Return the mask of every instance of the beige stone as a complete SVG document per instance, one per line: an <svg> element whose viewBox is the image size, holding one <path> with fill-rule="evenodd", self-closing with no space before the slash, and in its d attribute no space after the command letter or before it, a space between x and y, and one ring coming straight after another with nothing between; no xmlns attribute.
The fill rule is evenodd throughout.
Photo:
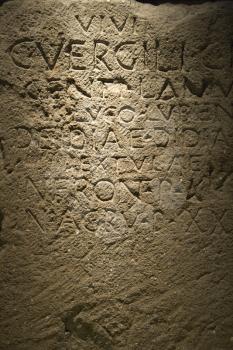
<svg viewBox="0 0 233 350"><path fill-rule="evenodd" d="M232 350L233 302L232 284L233 256L232 252L233 212L233 7L231 0L197 5L146 5L132 1L12 0L0 6L0 90L1 98L0 125L0 326L0 350Z"/></svg>

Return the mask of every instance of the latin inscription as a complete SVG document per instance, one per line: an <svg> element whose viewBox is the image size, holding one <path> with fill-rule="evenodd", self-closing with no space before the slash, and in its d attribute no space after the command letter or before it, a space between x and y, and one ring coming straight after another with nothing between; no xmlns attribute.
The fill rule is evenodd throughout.
<svg viewBox="0 0 233 350"><path fill-rule="evenodd" d="M80 14L72 14L77 31L75 36L64 33L55 40L28 35L13 41L6 51L11 64L19 74L30 75L39 70L42 78L30 80L24 87L24 94L34 103L40 102L41 116L31 125L22 124L11 128L1 142L2 162L8 173L12 173L23 161L27 163L34 152L38 152L42 158L51 158L51 170L43 174L46 187L46 196L40 189L40 184L29 175L27 179L27 190L37 197L42 206L52 202L58 213L60 204L67 209L62 220L55 228L56 212L48 221L48 230L60 233L69 210L71 227L79 232L86 230L109 244L127 238L127 230L131 227L144 227L155 232L162 229L167 211L183 210L189 201L199 203L200 207L191 224L204 231L197 218L202 212L203 196L200 189L204 187L207 193L224 187L232 173L230 169L210 171L216 152L232 147L233 135L226 126L232 122L233 114L232 104L233 78L225 79L210 73L229 68L232 64L232 42L222 43L221 49L228 52L229 58L224 60L218 53L220 49L216 43L201 47L194 53L204 74L192 75L189 70L193 63L192 43L185 38L177 39L151 32L145 22L134 16L108 16L96 13L88 16ZM27 207L25 211L29 221L45 233L47 225L42 225L35 209ZM140 206L146 206L148 213L145 217L140 212ZM216 184L216 171L222 179ZM59 166L59 159L63 159L64 164ZM143 29L144 36L139 35Z"/></svg>

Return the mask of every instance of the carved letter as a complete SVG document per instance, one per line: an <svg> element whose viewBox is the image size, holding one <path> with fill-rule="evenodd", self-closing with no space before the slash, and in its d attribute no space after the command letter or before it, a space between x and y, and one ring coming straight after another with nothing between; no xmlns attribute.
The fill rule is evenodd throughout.
<svg viewBox="0 0 233 350"><path fill-rule="evenodd" d="M12 60L15 64L17 66L21 68L28 69L31 67L32 56L35 50L35 46L32 39L28 38L23 38L25 39L20 39L15 42L8 50L12 59Z"/></svg>
<svg viewBox="0 0 233 350"><path fill-rule="evenodd" d="M101 40L97 40L95 43L95 67L97 67L97 64L101 62L102 63L106 66L109 71L112 71L112 69L106 59L106 56L108 52L109 47L109 43L106 41Z"/></svg>
<svg viewBox="0 0 233 350"><path fill-rule="evenodd" d="M56 46L58 46L57 52L55 54L54 58L52 59L45 53L44 49L41 44L40 42L36 42L37 47L41 54L48 67L50 70L54 69L54 68L59 57L62 49L63 47L63 42Z"/></svg>
<svg viewBox="0 0 233 350"><path fill-rule="evenodd" d="M136 62L137 61L137 57L132 57L132 48L129 48L135 45L135 42L130 41L128 42L124 42L117 45L116 50L116 57L118 62L121 67L127 70L133 70ZM127 57L130 56L131 56L131 58ZM127 52L127 56L126 54Z"/></svg>

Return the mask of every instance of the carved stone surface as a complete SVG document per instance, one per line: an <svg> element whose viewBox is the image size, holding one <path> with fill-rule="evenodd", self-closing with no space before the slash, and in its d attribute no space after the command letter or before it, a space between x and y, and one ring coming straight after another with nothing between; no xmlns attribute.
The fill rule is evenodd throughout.
<svg viewBox="0 0 233 350"><path fill-rule="evenodd" d="M14 0L0 6L0 174L0 350L230 350L233 346L233 238L233 5L231 1L194 5L145 5L130 1Z"/></svg>

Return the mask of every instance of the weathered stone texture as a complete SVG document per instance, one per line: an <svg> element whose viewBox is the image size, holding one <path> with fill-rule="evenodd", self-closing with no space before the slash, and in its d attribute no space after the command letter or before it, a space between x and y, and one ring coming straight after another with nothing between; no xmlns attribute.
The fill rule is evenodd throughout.
<svg viewBox="0 0 233 350"><path fill-rule="evenodd" d="M124 1L16 0L7 2L0 9L0 86L1 100L0 123L0 322L0 350L229 350L233 348L233 238L233 3L223 1L198 5L145 5Z"/></svg>

